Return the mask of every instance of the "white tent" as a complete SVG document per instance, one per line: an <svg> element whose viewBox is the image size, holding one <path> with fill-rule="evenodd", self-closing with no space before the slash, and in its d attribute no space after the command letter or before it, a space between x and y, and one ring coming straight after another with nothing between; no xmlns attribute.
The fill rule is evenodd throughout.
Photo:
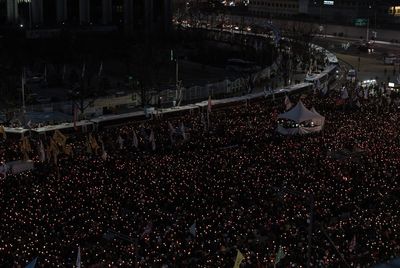
<svg viewBox="0 0 400 268"><path fill-rule="evenodd" d="M290 110L282 114L278 115L278 119L284 119L294 122L290 127L286 127L281 124L278 124L277 131L282 134L286 135L301 134L305 134L317 132L321 131L324 125L325 117L321 116L314 108L311 110L307 109L301 101L299 101L296 106L295 106Z"/></svg>
<svg viewBox="0 0 400 268"><path fill-rule="evenodd" d="M312 107L311 109L311 113L312 112L318 116L319 116L319 119L316 118L314 122L317 125L321 125L319 126L323 127L325 122L325 117L324 117L318 113L314 107Z"/></svg>

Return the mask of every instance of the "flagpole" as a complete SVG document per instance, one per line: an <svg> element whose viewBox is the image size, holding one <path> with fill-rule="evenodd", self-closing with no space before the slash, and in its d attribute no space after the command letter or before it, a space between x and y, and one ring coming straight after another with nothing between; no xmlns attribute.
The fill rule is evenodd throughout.
<svg viewBox="0 0 400 268"><path fill-rule="evenodd" d="M308 239L307 258L307 268L310 268L311 264L311 250L312 238L313 224L313 220L314 202L314 197L312 194L309 196L310 200L310 207L309 216L308 235Z"/></svg>
<svg viewBox="0 0 400 268"><path fill-rule="evenodd" d="M138 263L139 259L138 244L139 245L138 237L136 237L135 240L135 268L138 268L139 267Z"/></svg>
<svg viewBox="0 0 400 268"><path fill-rule="evenodd" d="M66 65L64 64L63 68L62 81L65 82L65 77L66 69Z"/></svg>
<svg viewBox="0 0 400 268"><path fill-rule="evenodd" d="M346 267L350 268L350 266L347 262L342 253L341 253L337 247L331 239L330 237L326 232L322 225L321 224L321 229L322 233L326 236L328 240L334 248L344 263Z"/></svg>
<svg viewBox="0 0 400 268"><path fill-rule="evenodd" d="M25 116L26 112L25 99L25 69L23 68L22 76L21 81L22 87L21 85L22 89L22 104L23 120L24 125L25 123Z"/></svg>
<svg viewBox="0 0 400 268"><path fill-rule="evenodd" d="M178 98L179 82L179 65L178 58L176 58L175 62L176 60L176 102L178 105Z"/></svg>
<svg viewBox="0 0 400 268"><path fill-rule="evenodd" d="M210 128L210 121L209 112L207 109L207 123L208 131Z"/></svg>
<svg viewBox="0 0 400 268"><path fill-rule="evenodd" d="M47 85L47 67L45 63L44 72L44 80Z"/></svg>

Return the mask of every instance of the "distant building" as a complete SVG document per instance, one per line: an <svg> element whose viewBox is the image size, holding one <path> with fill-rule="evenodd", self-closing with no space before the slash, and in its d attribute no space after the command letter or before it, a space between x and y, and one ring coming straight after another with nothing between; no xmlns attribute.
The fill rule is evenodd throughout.
<svg viewBox="0 0 400 268"><path fill-rule="evenodd" d="M285 17L290 18L291 16L299 14L299 0L250 0L248 7L249 12L254 15L268 18Z"/></svg>
<svg viewBox="0 0 400 268"><path fill-rule="evenodd" d="M356 25L360 22L364 23L364 22L369 20L370 25L391 23L395 23L399 22L400 16L400 2L392 0L313 0L303 0L303 2L308 2L308 9L301 13L304 13L320 19L321 23L328 22ZM398 3L396 8L396 2Z"/></svg>
<svg viewBox="0 0 400 268"><path fill-rule="evenodd" d="M333 23L354 25L362 19L369 21L371 25L379 24L400 23L400 2L397 0L250 0L249 7L249 12L254 15L269 18L281 18L306 17L311 18L322 23Z"/></svg>
<svg viewBox="0 0 400 268"><path fill-rule="evenodd" d="M122 28L128 34L133 34L139 32L149 33L156 32L166 32L170 27L172 16L172 0L0 0L0 22L7 23L10 25L17 25L28 28L35 29L65 27L75 27L95 25L104 26L114 25Z"/></svg>

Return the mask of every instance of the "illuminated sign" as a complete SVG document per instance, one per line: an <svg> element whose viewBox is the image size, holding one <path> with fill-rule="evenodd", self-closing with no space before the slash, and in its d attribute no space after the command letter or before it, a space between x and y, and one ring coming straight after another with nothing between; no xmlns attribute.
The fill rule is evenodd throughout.
<svg viewBox="0 0 400 268"><path fill-rule="evenodd" d="M359 18L354 20L354 25L357 26L366 26L368 22L368 19Z"/></svg>
<svg viewBox="0 0 400 268"><path fill-rule="evenodd" d="M327 0L324 0L324 5L334 5L334 1L330 0L331 1Z"/></svg>

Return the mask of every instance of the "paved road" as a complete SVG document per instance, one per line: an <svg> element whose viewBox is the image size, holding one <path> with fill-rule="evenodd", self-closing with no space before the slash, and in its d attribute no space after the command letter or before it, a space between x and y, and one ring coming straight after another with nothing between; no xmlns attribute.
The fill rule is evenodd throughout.
<svg viewBox="0 0 400 268"><path fill-rule="evenodd" d="M353 43L347 50L342 48L342 44L346 43L349 41L342 38L332 38L317 38L316 43L328 49L337 55L337 57L352 66L358 71L358 76L360 80L366 80L377 79L378 82L395 82L397 77L399 74L399 67L391 65L385 65L383 62L383 53L389 53L400 54L400 45L383 42L374 45L374 52L369 54L358 50L358 46Z"/></svg>

